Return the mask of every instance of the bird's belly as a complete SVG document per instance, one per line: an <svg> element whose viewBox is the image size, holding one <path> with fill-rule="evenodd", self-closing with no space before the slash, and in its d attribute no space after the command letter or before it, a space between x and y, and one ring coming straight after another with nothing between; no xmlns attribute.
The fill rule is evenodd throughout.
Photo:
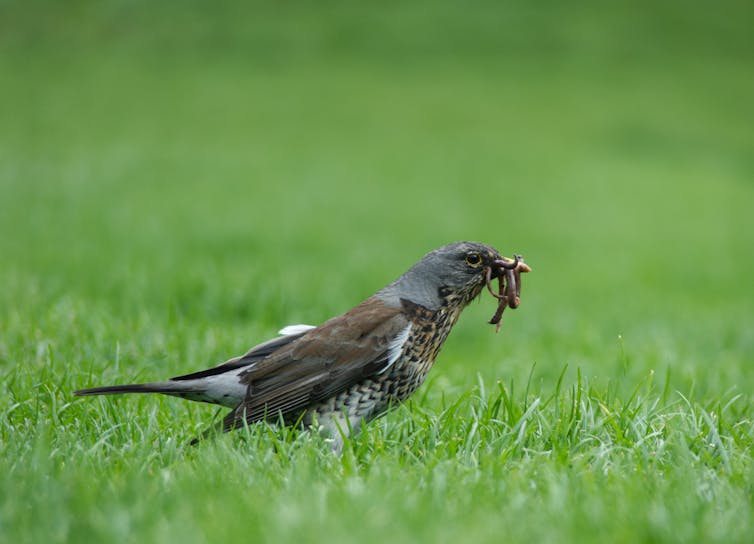
<svg viewBox="0 0 754 544"><path fill-rule="evenodd" d="M339 432L349 435L349 429L357 430L362 421L367 422L409 398L424 381L458 315L454 313L441 312L432 316L431 320L417 320L410 330L410 335L404 343L404 350L386 372L363 380L337 395L308 408L303 418L304 425L320 425L328 434L333 435Z"/></svg>

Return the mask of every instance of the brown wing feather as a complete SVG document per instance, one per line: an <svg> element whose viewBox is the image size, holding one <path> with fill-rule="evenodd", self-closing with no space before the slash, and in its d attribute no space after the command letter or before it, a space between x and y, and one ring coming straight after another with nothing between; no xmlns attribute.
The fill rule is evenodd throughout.
<svg viewBox="0 0 754 544"><path fill-rule="evenodd" d="M245 421L251 423L266 418L276 420L280 413L284 415L294 414L309 406L347 389L365 377L379 373L388 364L389 346L393 340L409 323L399 308L388 307L378 299L372 297L348 312L326 322L299 339L284 346L250 368L242 377L242 381L250 386L246 400L224 419L223 429L228 430Z"/></svg>
<svg viewBox="0 0 754 544"><path fill-rule="evenodd" d="M210 376L221 374L240 367L249 366L263 359L283 346L290 343L307 333L303 332L301 333L278 337L255 346L249 349L246 354L229 360L217 366L204 370L171 378L171 381L178 381L193 380Z"/></svg>

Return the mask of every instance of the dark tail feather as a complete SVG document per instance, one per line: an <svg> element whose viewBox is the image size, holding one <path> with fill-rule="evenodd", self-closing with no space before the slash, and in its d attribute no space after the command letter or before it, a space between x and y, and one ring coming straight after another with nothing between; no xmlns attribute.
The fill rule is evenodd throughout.
<svg viewBox="0 0 754 544"><path fill-rule="evenodd" d="M74 395L81 396L133 393L150 393L175 394L188 391L189 388L168 382L153 382L155 383L132 384L105 386L91 388L74 391Z"/></svg>

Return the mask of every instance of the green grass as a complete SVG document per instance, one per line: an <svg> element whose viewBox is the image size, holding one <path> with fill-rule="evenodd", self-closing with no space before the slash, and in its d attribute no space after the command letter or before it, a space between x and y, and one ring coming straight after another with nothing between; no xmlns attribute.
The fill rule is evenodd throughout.
<svg viewBox="0 0 754 544"><path fill-rule="evenodd" d="M754 253L754 53L747 2L626 2L574 6L563 3L387 3L372 7L335 2L270 5L122 2L0 2L0 527L2 542L162 541L379 542L748 542L754 530ZM73 398L72 390L90 385L156 379L197 370L236 355L290 323L318 323L355 305L434 247L459 239L477 239L525 256L535 271L525 278L522 307L506 314L499 336L486 322L496 307L487 295L464 312L425 384L408 403L369 425L336 457L317 435L260 425L190 448L186 442L219 416L213 408L166 398Z"/></svg>

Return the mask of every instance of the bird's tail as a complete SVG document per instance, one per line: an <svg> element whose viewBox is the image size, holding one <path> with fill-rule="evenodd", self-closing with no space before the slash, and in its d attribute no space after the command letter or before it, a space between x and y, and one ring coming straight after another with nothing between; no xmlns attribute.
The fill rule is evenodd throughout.
<svg viewBox="0 0 754 544"><path fill-rule="evenodd" d="M158 393L184 397L188 394L192 393L196 389L190 385L192 384L169 381L159 382L103 386L73 391L75 396L87 396L132 393Z"/></svg>

